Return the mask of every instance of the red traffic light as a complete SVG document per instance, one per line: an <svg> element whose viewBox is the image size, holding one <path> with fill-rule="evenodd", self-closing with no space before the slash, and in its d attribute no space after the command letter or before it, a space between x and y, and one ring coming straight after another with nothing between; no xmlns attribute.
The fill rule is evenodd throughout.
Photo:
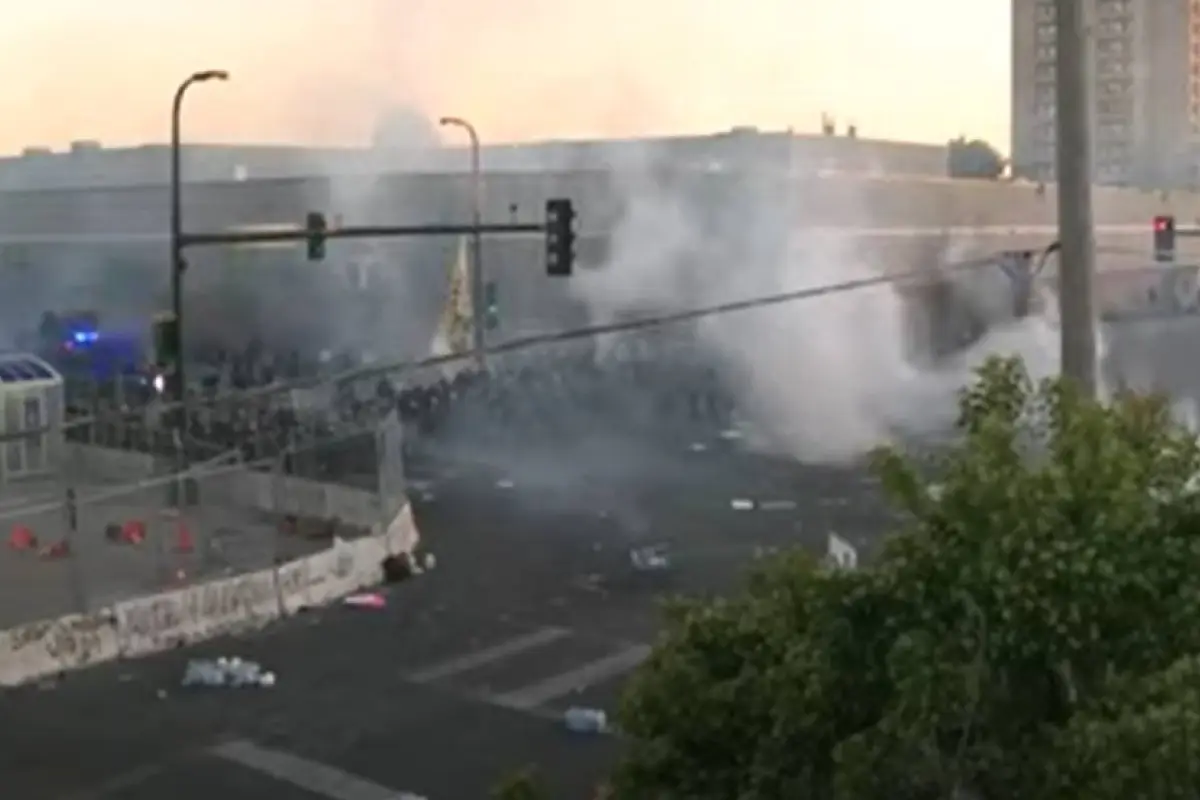
<svg viewBox="0 0 1200 800"><path fill-rule="evenodd" d="M1174 218L1169 216L1155 216L1153 223L1155 232L1164 232L1173 228Z"/></svg>

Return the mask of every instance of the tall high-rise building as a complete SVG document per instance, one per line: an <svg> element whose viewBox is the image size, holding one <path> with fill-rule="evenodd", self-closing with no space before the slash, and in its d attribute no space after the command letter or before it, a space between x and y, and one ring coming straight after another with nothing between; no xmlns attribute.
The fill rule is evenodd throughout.
<svg viewBox="0 0 1200 800"><path fill-rule="evenodd" d="M1196 184L1200 175L1200 41L1200 0L1084 0L1090 58L1088 68L1093 108L1092 138L1095 180L1099 183L1165 188ZM1056 154L1056 25L1055 0L1013 0L1012 134L1013 174L1043 181L1054 179Z"/></svg>

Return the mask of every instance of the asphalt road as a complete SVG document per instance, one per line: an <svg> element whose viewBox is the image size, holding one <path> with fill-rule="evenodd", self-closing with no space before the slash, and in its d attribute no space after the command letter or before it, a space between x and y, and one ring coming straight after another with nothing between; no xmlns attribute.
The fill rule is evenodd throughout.
<svg viewBox="0 0 1200 800"><path fill-rule="evenodd" d="M650 457L627 448L601 465L589 449L548 459L526 451L521 468L507 475L502 464L426 465L415 478L418 516L426 546L439 560L435 570L389 590L386 611L335 607L295 617L259 634L129 663L104 665L47 685L0 695L0 774L4 795L30 800L149 800L223 797L229 800L385 800L409 792L437 800L485 797L498 778L523 764L538 767L555 798L586 798L620 752L614 737L569 734L560 717L569 705L614 709L621 685L649 648L657 626L657 598L665 591L710 591L727 587L762 548L798 544L820 549L830 528L859 541L876 536L885 520L873 484L857 471L814 468L729 452L729 444L715 438L702 449L689 446ZM268 690L183 690L177 686L187 657L237 654L278 672L279 684ZM630 543L671 542L671 573L655 578L633 571L627 558ZM733 509L733 499L759 501L755 511Z"/></svg>

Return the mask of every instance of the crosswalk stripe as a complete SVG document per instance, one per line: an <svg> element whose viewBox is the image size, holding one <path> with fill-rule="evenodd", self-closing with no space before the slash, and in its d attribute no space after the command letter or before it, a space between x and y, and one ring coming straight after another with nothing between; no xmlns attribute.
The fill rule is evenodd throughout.
<svg viewBox="0 0 1200 800"><path fill-rule="evenodd" d="M530 633L507 640L491 647L486 648L430 666L408 675L409 680L418 683L427 683L448 678L527 651L542 647L571 635L570 630L554 627L546 627Z"/></svg>
<svg viewBox="0 0 1200 800"><path fill-rule="evenodd" d="M577 690L625 673L639 666L649 655L652 648L646 645L635 645L603 658L591 662L580 667L504 694L489 696L488 701L506 708L521 711L530 711L569 694Z"/></svg>
<svg viewBox="0 0 1200 800"><path fill-rule="evenodd" d="M213 755L332 800L424 800L420 795L394 790L331 766L288 753L263 747L247 740L236 740L219 745L209 750Z"/></svg>

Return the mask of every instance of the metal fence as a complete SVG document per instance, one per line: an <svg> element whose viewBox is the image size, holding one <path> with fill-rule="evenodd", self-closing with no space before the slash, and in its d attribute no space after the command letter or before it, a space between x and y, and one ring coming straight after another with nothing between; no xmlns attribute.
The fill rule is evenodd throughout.
<svg viewBox="0 0 1200 800"><path fill-rule="evenodd" d="M0 628L25 621L100 608L128 597L185 586L194 582L262 569L329 547L335 537L346 539L381 533L406 503L400 425L393 415L381 417L366 429L293 435L289 443L269 457L248 461L239 447L178 472L178 440L154 425L105 422L75 426L62 443L51 475L10 484L0 489L0 532L8 541L0 556Z"/></svg>

